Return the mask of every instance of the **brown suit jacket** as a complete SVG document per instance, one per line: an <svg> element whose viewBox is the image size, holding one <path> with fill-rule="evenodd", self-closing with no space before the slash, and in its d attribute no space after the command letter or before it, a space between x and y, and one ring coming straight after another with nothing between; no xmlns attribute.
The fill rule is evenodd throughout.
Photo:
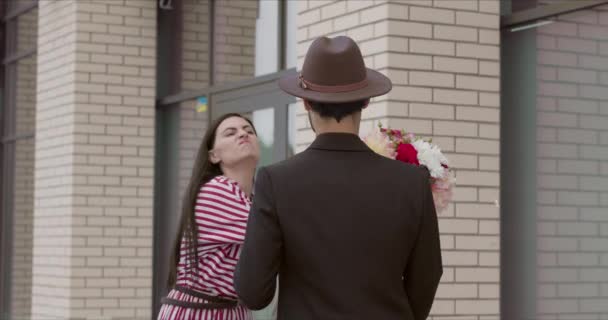
<svg viewBox="0 0 608 320"><path fill-rule="evenodd" d="M351 134L327 133L318 136L308 149L285 161L260 169L255 184L255 194L249 218L246 237L235 275L235 288L242 302L251 309L261 309L270 303L274 295L277 274L279 278L278 320L343 319L422 320L428 316L442 272L442 266L437 219L428 178L428 171L377 155L364 144L358 136Z"/></svg>

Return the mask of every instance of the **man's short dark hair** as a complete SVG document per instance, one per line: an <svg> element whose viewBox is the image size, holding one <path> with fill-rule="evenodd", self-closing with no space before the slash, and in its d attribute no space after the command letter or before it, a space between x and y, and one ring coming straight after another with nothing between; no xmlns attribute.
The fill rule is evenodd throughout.
<svg viewBox="0 0 608 320"><path fill-rule="evenodd" d="M334 118L339 123L343 118L347 116L361 111L368 103L369 99L350 102L342 103L328 103L322 102L308 101L309 104L312 110L319 114L323 118Z"/></svg>

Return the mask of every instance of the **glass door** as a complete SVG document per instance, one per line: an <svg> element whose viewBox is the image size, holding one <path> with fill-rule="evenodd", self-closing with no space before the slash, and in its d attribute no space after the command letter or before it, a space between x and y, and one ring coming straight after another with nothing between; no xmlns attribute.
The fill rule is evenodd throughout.
<svg viewBox="0 0 608 320"><path fill-rule="evenodd" d="M252 120L258 133L261 155L258 168L283 160L293 154L292 148L293 140L288 138L289 118L289 106L295 104L295 98L286 94L279 89L276 82L280 77L296 71L291 69L253 79L219 86L207 91L205 96L191 95L186 99L174 103L172 107L158 110L157 119L163 123L158 132L158 154L163 158L158 161L157 176L159 180L157 193L162 195L163 200L158 209L159 214L155 223L158 227L155 234L156 241L155 288L155 313L159 307L159 298L167 294L168 290L165 284L172 244L174 240L181 212L182 200L192 173L192 169L200 143L210 122L227 113L240 113ZM258 320L274 319L272 311L277 307L272 306L255 314Z"/></svg>
<svg viewBox="0 0 608 320"><path fill-rule="evenodd" d="M539 0L534 3L513 2L513 14L503 19L502 35L501 141L500 171L501 175L501 318L509 319L608 319L608 25L607 21L608 1L553 1Z"/></svg>
<svg viewBox="0 0 608 320"><path fill-rule="evenodd" d="M288 133L295 122L294 114L288 106L296 100L280 91L276 83L281 76L294 73L297 59L297 1L263 0L239 1L183 0L175 2L174 10L159 10L159 47L157 125L155 188L154 249L153 314L158 313L160 298L167 294L166 277L170 254L180 215L183 196L187 186L200 142L210 122L225 113L236 112L249 117L255 125L260 139L261 155L259 166L265 166L284 159L293 154L295 149L293 132ZM257 319L273 319L271 310L255 314Z"/></svg>
<svg viewBox="0 0 608 320"><path fill-rule="evenodd" d="M289 106L295 102L295 98L287 95L278 89L275 81L261 82L252 87L246 86L219 94L212 100L212 118L217 118L224 114L233 112L240 113L252 120L258 134L260 149L260 159L258 168L283 160L292 155L289 145L288 122ZM255 320L272 320L276 318L278 289L275 297L269 306L262 310L254 312Z"/></svg>
<svg viewBox="0 0 608 320"><path fill-rule="evenodd" d="M260 149L260 157L258 167L265 166L274 163L274 108L271 107L242 114L252 121L257 132Z"/></svg>

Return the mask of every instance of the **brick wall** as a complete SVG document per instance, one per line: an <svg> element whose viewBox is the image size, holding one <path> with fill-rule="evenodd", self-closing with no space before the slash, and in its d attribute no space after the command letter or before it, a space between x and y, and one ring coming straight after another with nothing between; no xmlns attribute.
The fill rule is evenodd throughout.
<svg viewBox="0 0 608 320"><path fill-rule="evenodd" d="M537 147L538 153L538 295L537 311L540 319L604 319L608 314L608 113L608 5L562 16L554 23L537 29L538 65Z"/></svg>
<svg viewBox="0 0 608 320"><path fill-rule="evenodd" d="M75 76L69 70L75 59L75 41L76 7L74 1L63 1L59 2L41 1L39 7L37 73L36 131L35 150L35 172L33 273L32 298L32 316L40 319L69 318L71 261L70 250L73 241L83 243L85 239L73 239L71 227L71 204L73 200L71 180L67 175L71 174L73 162L72 149L69 145L72 139L71 131L67 124L71 122L73 115L72 109L75 98L75 91L70 86Z"/></svg>
<svg viewBox="0 0 608 320"><path fill-rule="evenodd" d="M152 227L154 144L154 114L156 51L156 2L133 0L68 1L40 1L38 55L36 139L34 262L34 285L32 316L38 318L149 318L151 309Z"/></svg>
<svg viewBox="0 0 608 320"><path fill-rule="evenodd" d="M404 1L299 1L298 32L299 67L309 45L319 35L347 35L358 41L363 52L367 66L381 71L392 79L394 87L389 95L372 100L372 104L364 111L361 134L369 132L378 122L428 137L440 145L456 169L457 183L453 205L440 215L440 228L445 272L432 311L432 319L498 319L499 310L499 210L495 203L499 198L499 1ZM315 138L300 104L296 121L296 151L302 151Z"/></svg>

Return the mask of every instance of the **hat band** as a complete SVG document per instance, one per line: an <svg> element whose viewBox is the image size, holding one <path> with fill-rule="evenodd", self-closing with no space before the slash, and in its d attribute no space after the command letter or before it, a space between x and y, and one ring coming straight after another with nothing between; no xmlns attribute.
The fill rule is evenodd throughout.
<svg viewBox="0 0 608 320"><path fill-rule="evenodd" d="M362 81L350 84L344 85L321 85L313 83L304 79L301 74L299 77L300 82L300 86L304 89L308 89L314 91L324 93L336 93L354 91L366 87L368 83L367 79L362 80Z"/></svg>

